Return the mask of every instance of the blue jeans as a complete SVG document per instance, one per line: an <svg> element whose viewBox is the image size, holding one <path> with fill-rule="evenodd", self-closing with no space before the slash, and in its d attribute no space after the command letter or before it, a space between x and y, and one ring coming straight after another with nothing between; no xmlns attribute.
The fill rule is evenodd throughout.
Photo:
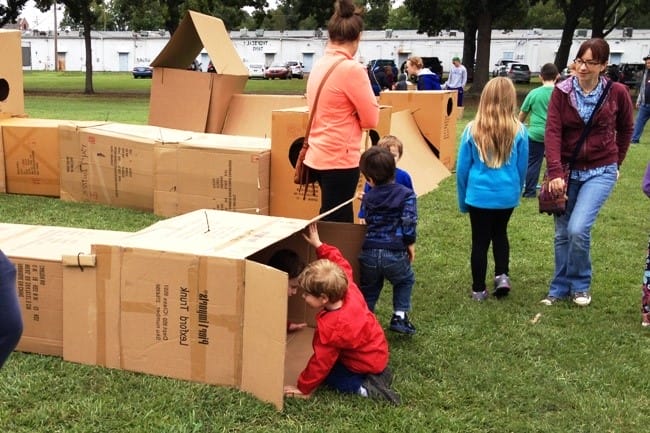
<svg viewBox="0 0 650 433"><path fill-rule="evenodd" d="M1 250L0 252L0 368L1 368L18 343L22 334L23 326L16 288L16 267L5 255Z"/></svg>
<svg viewBox="0 0 650 433"><path fill-rule="evenodd" d="M643 132L644 127L646 123L650 117L650 104L644 104L639 107L637 117L635 122L633 134L631 140L633 142L638 143Z"/></svg>
<svg viewBox="0 0 650 433"><path fill-rule="evenodd" d="M550 285L549 295L558 298L565 298L576 292L589 292L592 276L592 269L590 253L591 231L593 225L600 210L611 193L616 183L617 177L617 164L587 170L572 170L568 191L567 214L560 216L555 216L555 237L554 241L555 255L555 269L553 278Z"/></svg>
<svg viewBox="0 0 650 433"><path fill-rule="evenodd" d="M525 183L525 188L523 194L524 197L532 198L536 197L536 190L539 179L539 175L545 150L544 143L530 139L529 140L529 149L528 164Z"/></svg>
<svg viewBox="0 0 650 433"><path fill-rule="evenodd" d="M363 249L359 257L360 267L360 288L362 292L370 310L374 311L375 305L379 298L385 279L389 281L393 287L393 305L394 311L401 311L408 312L411 308L411 294L415 279L407 251L376 249Z"/></svg>
<svg viewBox="0 0 650 433"><path fill-rule="evenodd" d="M352 372L339 361L337 361L324 381L326 385L342 393L348 393L357 394L368 374L363 374Z"/></svg>

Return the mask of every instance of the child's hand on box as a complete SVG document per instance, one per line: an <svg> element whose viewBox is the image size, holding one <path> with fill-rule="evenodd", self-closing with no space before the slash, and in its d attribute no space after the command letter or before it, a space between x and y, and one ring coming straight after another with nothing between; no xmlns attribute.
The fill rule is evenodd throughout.
<svg viewBox="0 0 650 433"><path fill-rule="evenodd" d="M289 322L287 326L287 332L293 332L298 331L306 327L307 325L307 323L299 323Z"/></svg>
<svg viewBox="0 0 650 433"><path fill-rule="evenodd" d="M284 387L284 396L286 397L299 398L306 399L310 398L311 394L304 394L296 387L291 385L287 385L285 386Z"/></svg>

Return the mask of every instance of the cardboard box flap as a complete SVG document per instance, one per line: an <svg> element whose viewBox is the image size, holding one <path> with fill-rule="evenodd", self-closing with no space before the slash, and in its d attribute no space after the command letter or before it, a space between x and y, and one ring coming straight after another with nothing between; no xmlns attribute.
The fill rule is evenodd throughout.
<svg viewBox="0 0 650 433"><path fill-rule="evenodd" d="M272 127L272 111L275 110L294 107L307 107L307 101L305 95L267 95L235 94L231 99L223 126L222 133L232 135L249 135L261 137L271 137Z"/></svg>
<svg viewBox="0 0 650 433"><path fill-rule="evenodd" d="M403 156L398 163L398 167L407 171L410 175L412 179L415 192L419 196L427 193L438 187L440 182L451 175L450 171L439 159L423 138L413 117L413 114L408 110L405 110L397 112L393 112L391 124L391 134L400 138L404 146Z"/></svg>
<svg viewBox="0 0 650 433"><path fill-rule="evenodd" d="M93 125L83 128L84 132L102 133L104 135L108 134L137 139L144 139L161 143L177 143L190 140L193 133L189 131L162 127L158 126L129 124L114 122L97 125Z"/></svg>
<svg viewBox="0 0 650 433"><path fill-rule="evenodd" d="M158 222L123 239L121 245L126 247L143 248L192 254L238 259L244 259L256 252L303 229L308 224L305 220L271 217L207 209L201 209Z"/></svg>
<svg viewBox="0 0 650 433"><path fill-rule="evenodd" d="M192 11L189 11L185 16L167 44L156 58L152 61L151 66L156 67L164 67L180 69L186 69L200 52L202 48L205 48L216 69L218 74L242 76L248 77L248 71L231 42L228 33L222 20L218 18Z"/></svg>
<svg viewBox="0 0 650 433"><path fill-rule="evenodd" d="M261 399L273 403L280 411L283 406L283 396L284 374L277 374L284 371L286 340L286 321L277 318L287 318L287 279L286 274L261 264L246 260L245 292L243 322L242 362L241 389L251 393Z"/></svg>
<svg viewBox="0 0 650 433"><path fill-rule="evenodd" d="M225 153L234 152L265 152L271 150L271 143L270 138L265 138L241 135L226 135L210 133L200 133L196 132L191 134L188 139L183 142L179 143L179 147L213 149L217 149L221 152Z"/></svg>

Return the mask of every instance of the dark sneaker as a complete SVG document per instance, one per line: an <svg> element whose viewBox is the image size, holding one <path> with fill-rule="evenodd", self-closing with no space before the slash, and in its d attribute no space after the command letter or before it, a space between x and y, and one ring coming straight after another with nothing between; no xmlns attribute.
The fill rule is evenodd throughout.
<svg viewBox="0 0 650 433"><path fill-rule="evenodd" d="M486 290L484 290L480 292L472 292L472 294L471 296L473 300L481 302L487 300L488 296L489 298L489 292Z"/></svg>
<svg viewBox="0 0 650 433"><path fill-rule="evenodd" d="M402 318L396 315L393 315L390 324L389 329L392 331L408 335L412 335L416 333L416 329L414 325L410 321L407 314L404 318Z"/></svg>
<svg viewBox="0 0 650 433"><path fill-rule="evenodd" d="M389 366L385 366L387 367L382 372L378 374L380 380L384 383L389 387L392 385L393 379L393 375L392 371Z"/></svg>
<svg viewBox="0 0 650 433"><path fill-rule="evenodd" d="M540 303L547 306L551 306L561 301L563 299L552 296L549 295L540 301Z"/></svg>
<svg viewBox="0 0 650 433"><path fill-rule="evenodd" d="M510 280L507 274L502 274L495 277L494 282L494 296L497 298L502 298L508 295L511 288Z"/></svg>
<svg viewBox="0 0 650 433"><path fill-rule="evenodd" d="M387 401L395 405L399 405L401 401L400 395L394 391L381 379L380 375L368 374L362 385L367 391L368 398Z"/></svg>

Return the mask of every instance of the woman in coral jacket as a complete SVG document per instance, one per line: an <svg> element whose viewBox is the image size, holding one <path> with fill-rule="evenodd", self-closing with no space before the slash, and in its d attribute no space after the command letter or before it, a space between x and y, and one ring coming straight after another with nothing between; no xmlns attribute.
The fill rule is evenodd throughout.
<svg viewBox="0 0 650 433"><path fill-rule="evenodd" d="M547 297L540 302L550 306L560 300L571 299L577 306L588 306L591 301L592 266L590 252L592 227L600 210L613 190L619 175L619 170L628 150L633 130L633 108L628 89L620 83L612 83L611 87L593 118L591 129L587 135L572 167L567 192L567 212L560 216L554 216L555 228L555 269ZM606 92L608 80L602 76L606 70L610 52L608 43L599 37L582 42L574 61L575 69L574 75L556 86L549 101L545 138L547 168L550 180L549 186L550 192L562 193L564 185L562 165L571 160L574 149L601 95Z"/></svg>
<svg viewBox="0 0 650 433"><path fill-rule="evenodd" d="M359 163L361 149L362 129L376 128L379 118L379 108L365 67L355 59L363 27L360 11L351 0L338 0L335 4L335 11L328 24L329 39L324 55L315 65L309 76L306 92L310 110L316 110L308 139L309 147L305 159L305 165L310 168L321 189L321 214L354 197L360 174ZM324 220L344 222L353 222L353 209L351 203L325 217ZM317 108L313 104L321 82L331 66L343 59L329 76L320 94Z"/></svg>

